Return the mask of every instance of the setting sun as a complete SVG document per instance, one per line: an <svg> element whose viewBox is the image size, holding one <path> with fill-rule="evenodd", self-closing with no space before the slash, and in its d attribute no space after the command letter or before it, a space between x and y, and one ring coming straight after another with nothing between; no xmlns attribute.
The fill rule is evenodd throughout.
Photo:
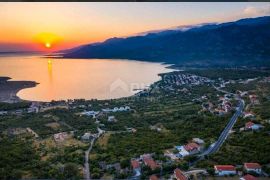
<svg viewBox="0 0 270 180"><path fill-rule="evenodd" d="M51 49L53 45L54 49L56 44L57 45L58 45L62 39L62 37L61 39L58 35L51 33L40 33L35 36L35 42L36 42L41 45L47 49Z"/></svg>
<svg viewBox="0 0 270 180"><path fill-rule="evenodd" d="M51 44L50 43L46 43L45 46L47 48L51 48Z"/></svg>

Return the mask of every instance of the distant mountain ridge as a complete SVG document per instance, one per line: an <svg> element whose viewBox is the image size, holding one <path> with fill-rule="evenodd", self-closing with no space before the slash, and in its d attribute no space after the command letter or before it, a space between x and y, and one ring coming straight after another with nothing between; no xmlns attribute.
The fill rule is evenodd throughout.
<svg viewBox="0 0 270 180"><path fill-rule="evenodd" d="M263 17L242 19L237 21L217 24L216 23L190 27L184 30L179 29L167 30L155 32L151 32L144 35L124 38L114 38L108 39L104 42L85 45L71 51L67 51L64 55L64 58L102 58L123 59L142 60L147 61L172 63L177 65L194 66L270 66L270 16Z"/></svg>

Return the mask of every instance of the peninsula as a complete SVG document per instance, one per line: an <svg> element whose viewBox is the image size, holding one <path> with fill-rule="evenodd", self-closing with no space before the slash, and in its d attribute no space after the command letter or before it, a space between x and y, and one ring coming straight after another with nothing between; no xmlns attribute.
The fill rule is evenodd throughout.
<svg viewBox="0 0 270 180"><path fill-rule="evenodd" d="M12 103L21 101L21 100L16 94L21 90L27 88L35 87L38 83L33 81L10 81L11 78L9 77L0 77L0 102L5 102Z"/></svg>

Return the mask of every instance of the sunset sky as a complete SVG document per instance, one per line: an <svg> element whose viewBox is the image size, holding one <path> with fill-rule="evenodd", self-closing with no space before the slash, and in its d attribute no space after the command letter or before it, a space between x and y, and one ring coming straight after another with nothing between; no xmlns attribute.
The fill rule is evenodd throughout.
<svg viewBox="0 0 270 180"><path fill-rule="evenodd" d="M270 15L270 3L176 3L120 3L4 3L0 2L0 17L1 21L0 34L0 51L9 51L42 50L49 49L56 50L70 48L79 45L93 42L102 41L111 37L118 37L127 36L146 31L152 30L169 28L177 26L211 22L221 22L235 20L247 17L255 17L259 16Z"/></svg>

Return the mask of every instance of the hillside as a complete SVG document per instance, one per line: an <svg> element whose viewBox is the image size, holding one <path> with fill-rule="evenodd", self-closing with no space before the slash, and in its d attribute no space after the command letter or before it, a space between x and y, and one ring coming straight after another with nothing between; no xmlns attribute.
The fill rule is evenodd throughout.
<svg viewBox="0 0 270 180"><path fill-rule="evenodd" d="M125 38L112 38L100 43L89 44L65 53L63 58L103 58L145 60L146 61L171 63L179 65L192 66L270 66L270 16L244 19L233 22L218 24L208 24L197 27L195 26L186 30L166 30L155 33L151 33L141 36L136 36Z"/></svg>

